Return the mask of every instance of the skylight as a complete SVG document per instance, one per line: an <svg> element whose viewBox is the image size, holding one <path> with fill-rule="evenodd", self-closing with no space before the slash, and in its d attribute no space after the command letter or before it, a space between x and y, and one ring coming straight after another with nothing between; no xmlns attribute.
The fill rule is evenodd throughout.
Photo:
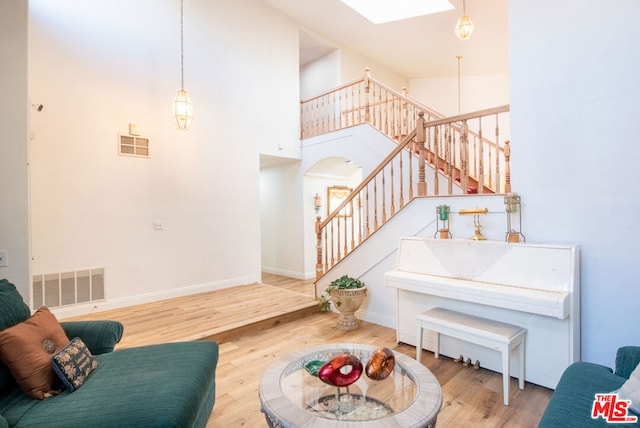
<svg viewBox="0 0 640 428"><path fill-rule="evenodd" d="M340 0L344 3L366 18L374 24L378 24L401 20L425 15L432 14L454 9L453 5L447 0Z"/></svg>

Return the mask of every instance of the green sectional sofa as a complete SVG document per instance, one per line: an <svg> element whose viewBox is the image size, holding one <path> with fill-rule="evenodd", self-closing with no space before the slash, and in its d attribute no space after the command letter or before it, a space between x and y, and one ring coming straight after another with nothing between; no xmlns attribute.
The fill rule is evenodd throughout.
<svg viewBox="0 0 640 428"><path fill-rule="evenodd" d="M113 321L59 322L68 339L79 337L91 353L89 357L97 361L97 367L86 377L81 385L71 392L61 384L56 384L57 391L43 399L31 398L17 382L13 375L15 370L0 362L0 428L17 427L93 427L204 427L213 409L215 398L215 373L218 357L218 345L210 341L180 342L113 350L123 335L123 324ZM39 311L32 315L13 284L0 278L0 358L7 357L2 352L3 338L6 333L35 317Z"/></svg>
<svg viewBox="0 0 640 428"><path fill-rule="evenodd" d="M640 417L629 409L627 414L631 417L638 416L638 422L634 423L617 422L613 423L606 421L602 414L592 419L592 413L595 395L617 391L626 383L640 362L640 346L625 346L617 350L614 372L607 366L586 362L576 362L569 366L563 374L540 421L539 428L577 428L600 427L640 427ZM636 407L640 403L631 402ZM637 376L637 372L633 375Z"/></svg>

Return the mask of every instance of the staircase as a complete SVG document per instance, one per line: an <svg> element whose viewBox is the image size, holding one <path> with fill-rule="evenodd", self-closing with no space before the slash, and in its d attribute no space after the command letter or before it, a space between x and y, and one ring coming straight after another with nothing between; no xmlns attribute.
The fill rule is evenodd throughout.
<svg viewBox="0 0 640 428"><path fill-rule="evenodd" d="M405 89L398 93L372 78L367 68L364 77L301 102L301 135L303 139L366 123L396 142L397 146L326 219L316 218L315 230L317 242L316 279L320 278L356 248L414 198L452 195L509 193L511 189L510 178L510 143L501 134L500 129L508 124L509 105L502 106L447 118L408 96ZM488 139L486 129L493 130L494 140Z"/></svg>

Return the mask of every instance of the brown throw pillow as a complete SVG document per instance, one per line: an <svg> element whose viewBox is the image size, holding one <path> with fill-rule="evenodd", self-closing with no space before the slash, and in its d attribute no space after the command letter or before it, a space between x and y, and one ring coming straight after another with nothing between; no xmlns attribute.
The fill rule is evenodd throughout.
<svg viewBox="0 0 640 428"><path fill-rule="evenodd" d="M53 354L67 345L69 340L55 317L47 307L41 307L31 317L24 321L0 332L0 358L9 368L15 379L22 389L32 398L43 399L55 392L54 387L58 381L51 365L51 358Z"/></svg>

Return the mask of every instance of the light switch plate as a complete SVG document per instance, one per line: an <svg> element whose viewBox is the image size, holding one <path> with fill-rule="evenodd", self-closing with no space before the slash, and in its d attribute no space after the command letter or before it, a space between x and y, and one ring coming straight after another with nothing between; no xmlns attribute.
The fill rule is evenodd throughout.
<svg viewBox="0 0 640 428"><path fill-rule="evenodd" d="M8 251L6 250L0 250L0 267L7 267L8 265Z"/></svg>

